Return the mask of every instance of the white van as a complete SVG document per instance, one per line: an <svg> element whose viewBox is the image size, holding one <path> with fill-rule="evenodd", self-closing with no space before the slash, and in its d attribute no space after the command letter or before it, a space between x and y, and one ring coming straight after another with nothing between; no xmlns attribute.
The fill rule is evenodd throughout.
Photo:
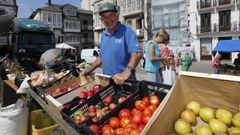
<svg viewBox="0 0 240 135"><path fill-rule="evenodd" d="M81 59L85 60L87 63L93 63L98 55L99 55L99 49L82 49L81 54Z"/></svg>

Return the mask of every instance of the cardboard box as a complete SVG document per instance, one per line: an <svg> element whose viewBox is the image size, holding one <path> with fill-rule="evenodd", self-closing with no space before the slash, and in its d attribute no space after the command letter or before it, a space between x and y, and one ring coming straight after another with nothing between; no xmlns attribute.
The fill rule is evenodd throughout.
<svg viewBox="0 0 240 135"><path fill-rule="evenodd" d="M75 97L79 95L80 91L84 90L86 86L87 87L90 88L94 86L95 84L99 84L103 87L107 86L109 84L109 80L108 76L100 75L101 74L97 74L95 75L85 76L81 76L72 80L70 80L59 85L54 86L50 88L47 90L45 91L51 91L55 89L60 86L66 86L69 84L73 84L71 83L76 82L80 84L80 88L78 88L64 95L57 98L54 98L50 95L46 95L46 99L49 106L50 107L60 114L59 110L61 110L62 109L64 104L70 101Z"/></svg>
<svg viewBox="0 0 240 135"><path fill-rule="evenodd" d="M174 124L176 120L180 117L180 113L185 107L187 103L193 100L199 101L203 107L211 107L215 109L222 108L230 111L234 114L239 111L240 99L240 77L235 76L223 75L208 74L189 72L181 72L178 77L176 84L172 88L166 97L164 98L168 99L161 103L161 106L157 110L155 115L151 119L147 125L142 133L144 135L162 135L177 134L174 130ZM198 125L203 123L198 121Z"/></svg>

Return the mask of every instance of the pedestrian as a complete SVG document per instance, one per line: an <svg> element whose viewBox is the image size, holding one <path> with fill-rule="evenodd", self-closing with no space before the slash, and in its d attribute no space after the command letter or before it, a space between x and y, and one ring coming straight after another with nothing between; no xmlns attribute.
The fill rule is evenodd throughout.
<svg viewBox="0 0 240 135"><path fill-rule="evenodd" d="M237 57L238 55L238 57L234 59L233 65L234 64L236 69L240 69L240 53L238 53Z"/></svg>
<svg viewBox="0 0 240 135"><path fill-rule="evenodd" d="M235 75L237 72L240 72L240 54L239 52L237 56L239 56L233 60L235 61L232 63L235 65L234 72Z"/></svg>
<svg viewBox="0 0 240 135"><path fill-rule="evenodd" d="M183 62L183 71L190 71L190 67L192 64L192 58L189 54L188 52L186 53L185 54L182 60Z"/></svg>
<svg viewBox="0 0 240 135"><path fill-rule="evenodd" d="M213 73L215 74L219 74L220 65L221 63L220 64L221 54L220 53L216 53L215 57L214 57L212 66L213 68Z"/></svg>
<svg viewBox="0 0 240 135"><path fill-rule="evenodd" d="M102 21L106 28L103 32L101 37L100 50L99 55L94 62L90 67L81 72L81 75L91 74L96 68L102 65L103 73L107 75L112 76L116 84L122 84L128 79L136 79L135 73L135 69L137 66L143 54L142 50L135 33L130 27L123 24L119 21L119 15L118 11L117 6L111 3L106 2L106 3L101 4L99 13L101 22Z"/></svg>
<svg viewBox="0 0 240 135"><path fill-rule="evenodd" d="M175 64L176 74L178 74L181 70L182 72L182 63L181 52L179 52L175 58Z"/></svg>
<svg viewBox="0 0 240 135"><path fill-rule="evenodd" d="M145 61L146 59L145 67L144 69L147 75L147 80L150 81L154 82L161 83L163 82L161 77L160 74L160 66L161 62L165 61L166 59L165 57L161 56L161 53L159 49L158 43L164 42L161 34L159 33L157 33L152 40L148 41L145 45Z"/></svg>

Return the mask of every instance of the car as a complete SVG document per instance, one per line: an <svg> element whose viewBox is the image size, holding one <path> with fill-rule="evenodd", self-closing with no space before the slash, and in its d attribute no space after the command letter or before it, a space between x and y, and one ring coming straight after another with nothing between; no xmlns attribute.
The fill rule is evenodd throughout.
<svg viewBox="0 0 240 135"><path fill-rule="evenodd" d="M96 58L97 56L98 58L99 53L99 49L82 49L81 54L81 59L83 59L86 63L90 63L90 64L94 62Z"/></svg>

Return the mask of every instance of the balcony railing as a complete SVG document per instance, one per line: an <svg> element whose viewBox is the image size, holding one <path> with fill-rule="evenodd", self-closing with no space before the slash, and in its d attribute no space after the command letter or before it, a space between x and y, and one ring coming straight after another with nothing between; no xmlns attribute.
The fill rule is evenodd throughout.
<svg viewBox="0 0 240 135"><path fill-rule="evenodd" d="M219 0L218 3L219 1L219 5L231 4L231 0Z"/></svg>
<svg viewBox="0 0 240 135"><path fill-rule="evenodd" d="M218 6L222 7L220 6L230 5L234 5L235 3L235 1L233 0L216 0L215 6L216 4L217 8Z"/></svg>
<svg viewBox="0 0 240 135"><path fill-rule="evenodd" d="M228 26L221 26L218 24L213 24L210 26L202 27L204 26L197 26L197 32L198 34L205 33L209 33L224 32L234 32L239 31L240 33L240 23L234 22L233 22Z"/></svg>
<svg viewBox="0 0 240 135"><path fill-rule="evenodd" d="M230 5L230 6L235 4L235 1L233 0L201 0L197 2L197 8L200 9L207 9L215 7L219 7L219 6L221 7L226 5ZM238 0L236 2L236 3L240 3L240 1Z"/></svg>
<svg viewBox="0 0 240 135"><path fill-rule="evenodd" d="M81 42L84 43L93 42L94 39L92 38L81 38Z"/></svg>
<svg viewBox="0 0 240 135"><path fill-rule="evenodd" d="M93 30L93 26L89 25L82 25L82 30Z"/></svg>
<svg viewBox="0 0 240 135"><path fill-rule="evenodd" d="M213 7L213 3L214 4L212 0L201 0L197 2L197 5L198 9L208 8Z"/></svg>

